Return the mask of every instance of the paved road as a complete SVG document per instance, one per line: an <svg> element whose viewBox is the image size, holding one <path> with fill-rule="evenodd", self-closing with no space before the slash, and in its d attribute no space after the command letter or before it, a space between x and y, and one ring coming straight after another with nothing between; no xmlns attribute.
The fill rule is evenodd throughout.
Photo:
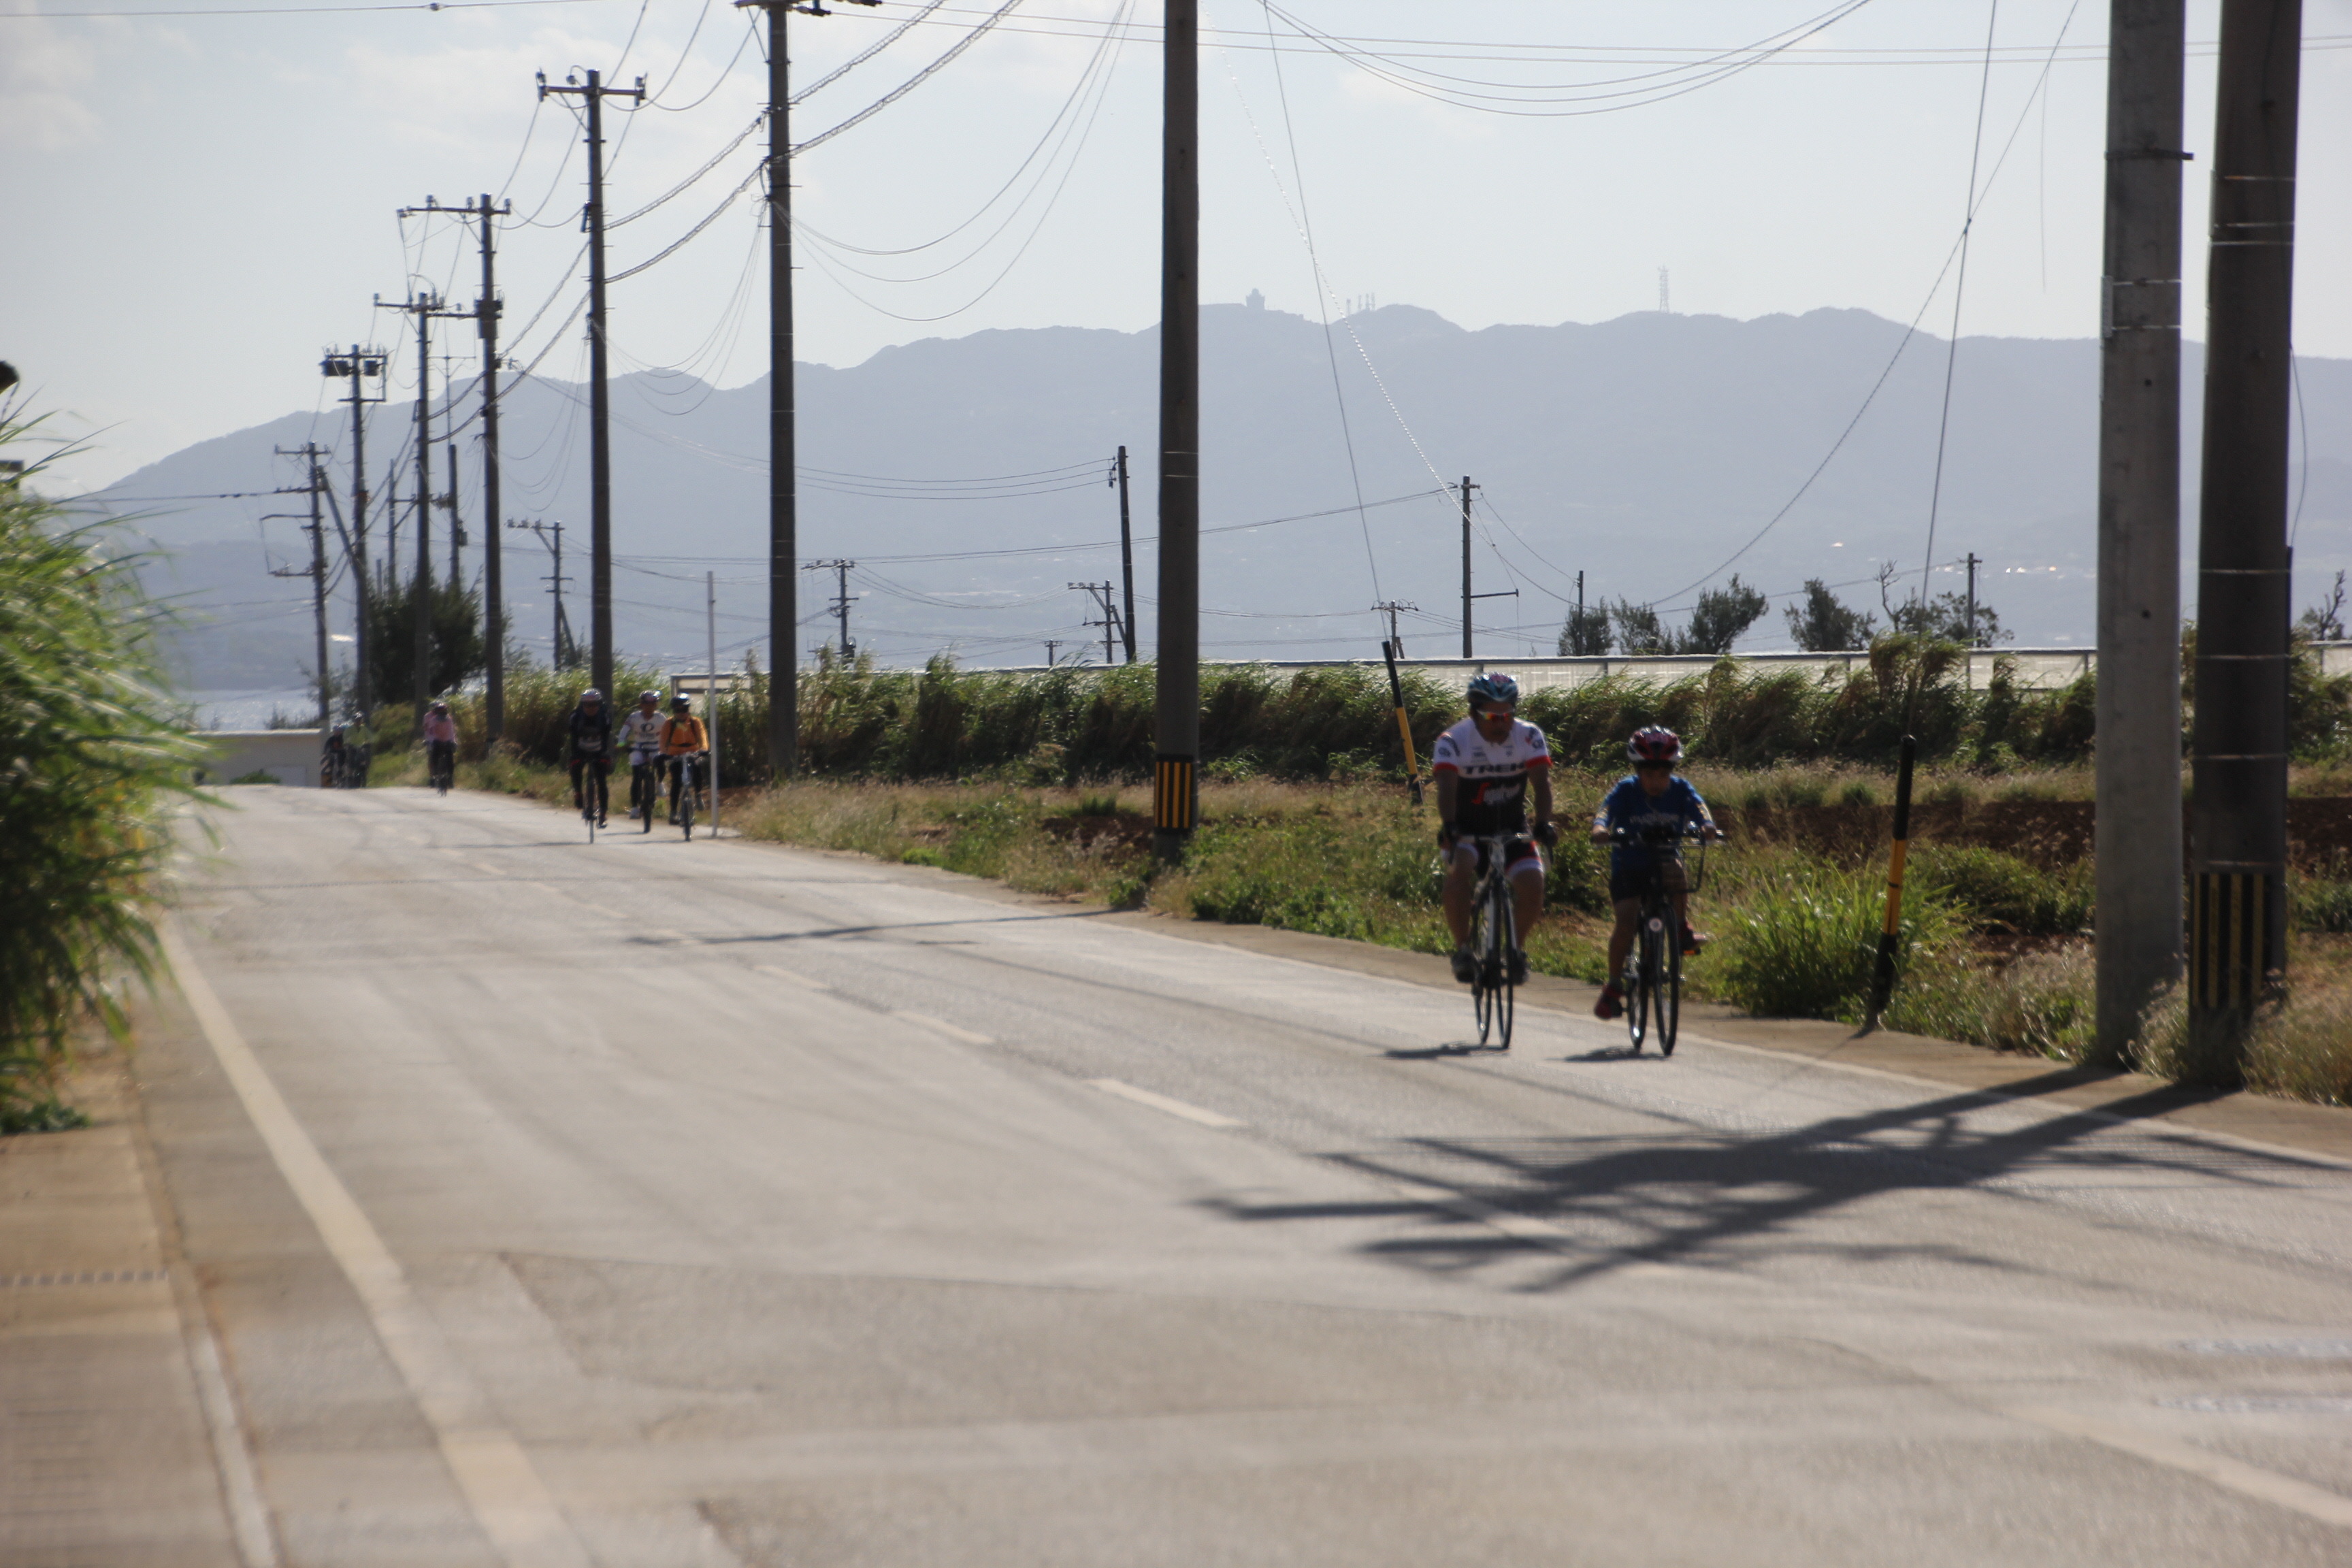
<svg viewBox="0 0 2352 1568"><path fill-rule="evenodd" d="M2340 1563L2352 1553L2352 1167L1688 1038L1673 1061L1622 1059L1614 1028L1530 1012L1510 1057L1459 1054L1467 1003L1442 990L1186 941L919 872L762 846L614 835L585 847L564 815L484 797L243 790L186 901L192 1024L142 1068L161 1167L211 1309L281 1560L295 1563L992 1564Z"/></svg>

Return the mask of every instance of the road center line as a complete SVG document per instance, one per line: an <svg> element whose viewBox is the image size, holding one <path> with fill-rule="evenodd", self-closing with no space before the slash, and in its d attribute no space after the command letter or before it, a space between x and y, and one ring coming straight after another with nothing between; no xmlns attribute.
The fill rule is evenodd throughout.
<svg viewBox="0 0 2352 1568"><path fill-rule="evenodd" d="M1094 1087L1112 1095L1204 1126L1220 1129L1234 1129L1246 1125L1239 1121L1116 1079L1105 1078L1086 1080Z"/></svg>
<svg viewBox="0 0 2352 1568"><path fill-rule="evenodd" d="M2012 1417L2062 1434L2091 1441L2162 1466L2192 1474L2213 1484L2338 1527L2352 1528L2352 1500L2317 1486L2185 1443L2095 1417L2043 1406L2019 1406L2005 1411Z"/></svg>
<svg viewBox="0 0 2352 1568"><path fill-rule="evenodd" d="M517 1439L498 1418L366 1215L301 1126L202 973L174 925L163 926L163 950L204 1033L280 1171L365 1307L374 1329L436 1435L441 1453L486 1535L510 1568L592 1568L591 1560Z"/></svg>
<svg viewBox="0 0 2352 1568"><path fill-rule="evenodd" d="M891 1016L929 1028L954 1039L975 1046L993 1045L992 1037L969 1030L926 1014L908 1010L894 1009Z"/></svg>

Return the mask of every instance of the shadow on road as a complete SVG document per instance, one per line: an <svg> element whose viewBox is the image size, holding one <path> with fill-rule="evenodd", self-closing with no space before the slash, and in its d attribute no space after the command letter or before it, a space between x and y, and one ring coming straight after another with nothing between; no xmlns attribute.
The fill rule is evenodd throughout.
<svg viewBox="0 0 2352 1568"><path fill-rule="evenodd" d="M1212 1199L1207 1206L1242 1223L1420 1216L1437 1233L1371 1242L1366 1252L1436 1273L1457 1273L1534 1249L1563 1257L1563 1267L1534 1289L1567 1289L1637 1263L1723 1264L1751 1258L1754 1242L1772 1238L1853 1256L1856 1247L1792 1236L1798 1226L1891 1193L1977 1188L2027 1179L2053 1186L2115 1171L2260 1192L2347 1180L2339 1166L2276 1151L2195 1140L2129 1127L2129 1122L2220 1094L2168 1087L2101 1108L1999 1131L1971 1130L1965 1119L1999 1102L1975 1090L1795 1126L1731 1129L1684 1118L1681 1128L1613 1137L1406 1138L1370 1152L1345 1151L1327 1157L1380 1181L1441 1187L1458 1200L1374 1198L1354 1203L1254 1204ZM1549 1236L1506 1236L1473 1219L1483 1209L1548 1221ZM1867 1253L1967 1261L1949 1246L1870 1243ZM2035 1098L2080 1081L2063 1070L2011 1086L2002 1098Z"/></svg>

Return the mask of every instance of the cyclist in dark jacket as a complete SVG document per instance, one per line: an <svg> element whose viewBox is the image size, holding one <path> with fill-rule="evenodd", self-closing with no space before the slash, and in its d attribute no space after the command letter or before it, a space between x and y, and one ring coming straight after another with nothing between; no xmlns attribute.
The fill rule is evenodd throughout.
<svg viewBox="0 0 2352 1568"><path fill-rule="evenodd" d="M574 807L584 811L583 770L592 771L599 827L604 826L609 804L609 778L613 759L613 721L598 689L592 688L583 691L579 703L569 718L569 767Z"/></svg>
<svg viewBox="0 0 2352 1568"><path fill-rule="evenodd" d="M1608 981L1593 1010L1602 1019L1617 1017L1622 1004L1622 974L1634 937L1644 885L1658 858L1664 858L1665 884L1672 896L1684 952L1696 954L1702 942L1688 922L1685 880L1679 847L1682 830L1695 826L1706 838L1721 836L1696 788L1675 771L1684 752L1678 735L1664 727L1650 726L1635 733L1626 748L1636 771L1612 788L1592 822L1593 842L1612 846L1610 893L1615 918L1608 950ZM1616 843L1618 830L1654 830L1675 836L1671 844Z"/></svg>

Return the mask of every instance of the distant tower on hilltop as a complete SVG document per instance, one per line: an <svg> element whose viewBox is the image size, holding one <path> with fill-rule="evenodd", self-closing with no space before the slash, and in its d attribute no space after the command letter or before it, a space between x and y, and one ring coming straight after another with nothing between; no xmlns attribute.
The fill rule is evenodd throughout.
<svg viewBox="0 0 2352 1568"><path fill-rule="evenodd" d="M1245 306L1254 310L1262 310L1265 306L1265 298L1261 291L1253 288L1245 297Z"/></svg>
<svg viewBox="0 0 2352 1568"><path fill-rule="evenodd" d="M1658 311L1670 314L1669 269L1662 266L1657 269L1658 286Z"/></svg>

